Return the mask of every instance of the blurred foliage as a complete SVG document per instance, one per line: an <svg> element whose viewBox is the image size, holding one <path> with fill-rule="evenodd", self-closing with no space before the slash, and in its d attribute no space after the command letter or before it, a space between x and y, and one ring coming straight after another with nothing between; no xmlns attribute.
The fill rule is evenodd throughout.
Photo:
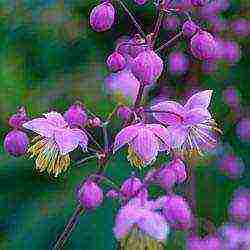
<svg viewBox="0 0 250 250"><path fill-rule="evenodd" d="M22 0L18 1L10 0L0 0L0 113L0 134L1 142L8 130L7 119L9 115L15 112L17 106L26 105L29 115L37 115L53 108L63 112L74 100L81 100L89 107L103 117L114 108L114 103L107 98L103 89L103 80L107 72L104 61L107 56L114 46L115 39L124 34L128 35L132 30L126 16L119 10L119 20L112 30L102 34L95 33L88 27L88 14L97 1L69 0ZM95 163L90 163L79 168L72 168L62 177L55 179L44 174L39 174L33 169L34 161L24 158L14 159L4 153L1 144L0 157L0 250L50 249L70 216L76 204L74 191L76 186L88 173L96 168ZM211 88L215 90L215 96L212 108L224 132L222 140L230 145L234 153L243 159L246 169L244 176L239 180L233 181L219 173L216 167L216 161L211 160L202 164L196 168L197 182L198 215L208 218L218 226L228 219L227 206L234 190L241 185L250 186L250 172L248 167L250 163L249 144L243 143L238 139L235 133L235 124L232 120L232 114L222 99L222 90L229 85L235 85L242 95L241 102L247 112L250 104L250 87L249 82L250 66L250 46L249 39L240 39L243 53L240 63L230 68L224 65L220 66L219 71L211 76L199 74L199 80L202 88ZM79 224L66 245L64 249L94 249L98 250L114 249L115 243L112 233L114 218L118 206L115 202L105 201L104 205L94 213L82 217ZM108 174L115 177L119 184L132 170L126 160L125 156L121 153L110 162ZM182 92L189 86L183 85L183 78L173 77L166 80L162 78L161 83L171 86L174 91L173 98L180 98ZM138 17L149 30L152 26L153 8L148 3L145 7L135 8ZM170 241L167 249L183 249L183 234L180 233L169 238L175 237L175 241ZM227 14L227 18L234 18L235 12L239 10L239 1L234 0L230 10Z"/></svg>

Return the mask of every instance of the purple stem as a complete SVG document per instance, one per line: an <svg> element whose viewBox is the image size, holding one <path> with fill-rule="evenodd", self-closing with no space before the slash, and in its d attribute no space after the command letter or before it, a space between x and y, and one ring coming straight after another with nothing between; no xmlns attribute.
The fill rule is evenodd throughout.
<svg viewBox="0 0 250 250"><path fill-rule="evenodd" d="M143 96L144 86L143 84L140 84L140 86L137 96L134 106L135 109L138 108L141 102Z"/></svg>
<svg viewBox="0 0 250 250"><path fill-rule="evenodd" d="M169 45L180 37L181 37L183 33L182 32L182 31L176 35L171 39L169 41L162 45L154 51L156 52L156 53L168 47Z"/></svg>
<svg viewBox="0 0 250 250"><path fill-rule="evenodd" d="M63 232L60 236L55 245L53 248L53 250L57 250L62 249L63 246L73 230L79 221L79 219L81 215L84 211L84 207L83 209L82 205L78 204L78 205L75 210L73 214L67 224Z"/></svg>

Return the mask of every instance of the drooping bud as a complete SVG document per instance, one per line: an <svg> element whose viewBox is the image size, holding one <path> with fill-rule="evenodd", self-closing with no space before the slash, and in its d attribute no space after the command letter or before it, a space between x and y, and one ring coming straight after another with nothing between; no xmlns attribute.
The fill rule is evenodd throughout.
<svg viewBox="0 0 250 250"><path fill-rule="evenodd" d="M139 5L143 5L149 0L134 0L135 3Z"/></svg>
<svg viewBox="0 0 250 250"><path fill-rule="evenodd" d="M168 191L170 189L174 186L177 181L177 178L175 172L166 165L166 168L165 166L156 177L155 180L162 188Z"/></svg>
<svg viewBox="0 0 250 250"><path fill-rule="evenodd" d="M80 127L85 126L88 118L87 114L82 105L83 104L78 103L70 106L68 110L65 112L64 117L67 122L70 126L71 127Z"/></svg>
<svg viewBox="0 0 250 250"><path fill-rule="evenodd" d="M168 16L164 18L163 23L163 28L167 30L173 31L177 31L176 30L179 26L180 25L180 21L178 17L174 16Z"/></svg>
<svg viewBox="0 0 250 250"><path fill-rule="evenodd" d="M10 126L16 129L20 129L22 128L22 124L28 121L29 119L26 113L26 111L24 107L20 107L22 108L18 109L17 113L13 115L10 117L8 122Z"/></svg>
<svg viewBox="0 0 250 250"><path fill-rule="evenodd" d="M196 25L193 21L189 20L187 21L183 24L182 29L183 35L190 38L191 37L195 35L199 28L198 25Z"/></svg>
<svg viewBox="0 0 250 250"><path fill-rule="evenodd" d="M110 71L115 72L122 70L125 68L126 62L125 58L121 54L117 52L114 52L108 57L106 62L108 67Z"/></svg>
<svg viewBox="0 0 250 250"><path fill-rule="evenodd" d="M114 22L115 16L115 10L112 4L108 1L104 2L105 3L100 4L93 8L90 15L90 24L93 29L98 32L106 31L106 30L110 29Z"/></svg>
<svg viewBox="0 0 250 250"><path fill-rule="evenodd" d="M184 162L177 158L178 159L175 159L169 163L169 168L173 170L175 173L177 178L177 182L180 183L184 182L185 181L187 177L187 173L186 171Z"/></svg>
<svg viewBox="0 0 250 250"><path fill-rule="evenodd" d="M115 199L119 197L119 194L116 190L112 189L110 190L106 193L106 197L113 199Z"/></svg>
<svg viewBox="0 0 250 250"><path fill-rule="evenodd" d="M139 54L133 61L131 65L131 68L132 72L138 80L142 83L146 85L154 83L159 77L161 74L163 70L163 62L161 58L153 51L148 49L148 50Z"/></svg>
<svg viewBox="0 0 250 250"><path fill-rule="evenodd" d="M103 200L103 192L101 188L93 181L92 180L88 180L82 184L78 189L76 194L79 202L87 209L94 209L101 205L101 204Z"/></svg>
<svg viewBox="0 0 250 250"><path fill-rule="evenodd" d="M23 155L27 152L29 141L28 136L23 132L15 129L15 130L10 131L5 137L4 142L4 147L5 151L9 153L11 155L17 157Z"/></svg>
<svg viewBox="0 0 250 250"><path fill-rule="evenodd" d="M180 196L174 195L170 195L172 196L168 196L168 198L165 203L163 209L163 213L166 219L170 224L174 228L180 230L187 230L192 226L192 222L193 218L190 207L189 206L185 200Z"/></svg>
<svg viewBox="0 0 250 250"><path fill-rule="evenodd" d="M93 119L89 119L88 122L91 127L95 128L100 127L102 123L99 117L94 117Z"/></svg>
<svg viewBox="0 0 250 250"><path fill-rule="evenodd" d="M197 58L201 60L208 60L213 58L214 56L215 58L216 45L216 41L213 36L209 33L205 31L199 31L197 34L192 37L191 42L191 51L193 55Z"/></svg>
<svg viewBox="0 0 250 250"><path fill-rule="evenodd" d="M122 106L118 108L117 113L118 117L124 120L128 120L130 117L132 113L132 111L129 107L123 106Z"/></svg>
<svg viewBox="0 0 250 250"><path fill-rule="evenodd" d="M128 199L129 198L134 196L142 186L143 185L140 179L139 179L135 177L131 177L124 181L121 187L121 192L124 196L124 197ZM143 190L142 191L143 193Z"/></svg>

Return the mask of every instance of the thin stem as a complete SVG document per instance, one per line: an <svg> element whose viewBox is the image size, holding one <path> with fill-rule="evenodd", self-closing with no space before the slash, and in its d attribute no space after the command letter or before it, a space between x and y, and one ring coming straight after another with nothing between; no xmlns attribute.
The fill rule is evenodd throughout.
<svg viewBox="0 0 250 250"><path fill-rule="evenodd" d="M118 185L110 178L104 175L98 174L92 174L91 177L96 177L102 179L100 180L104 180L112 187L117 191L120 192L120 189Z"/></svg>
<svg viewBox="0 0 250 250"><path fill-rule="evenodd" d="M65 228L63 232L58 239L54 247L53 246L53 250L57 250L62 249L63 246L73 230L79 221L79 219L81 215L84 211L84 209L82 205L78 204L78 205L75 210L73 214L65 227Z"/></svg>
<svg viewBox="0 0 250 250"><path fill-rule="evenodd" d="M102 151L103 151L103 148L101 146L95 139L86 129L82 128L83 130L88 136L97 147Z"/></svg>
<svg viewBox="0 0 250 250"><path fill-rule="evenodd" d="M144 86L143 84L140 84L140 86L137 96L134 106L134 108L138 108L141 102L143 96Z"/></svg>
<svg viewBox="0 0 250 250"><path fill-rule="evenodd" d="M73 166L77 166L82 164L88 161L93 159L97 159L98 157L98 155L93 155L89 156L79 161L78 161L74 164L73 165Z"/></svg>
<svg viewBox="0 0 250 250"><path fill-rule="evenodd" d="M134 25L142 36L143 36L144 39L147 39L147 36L146 35L139 24L136 20L132 13L131 12L122 0L116 0L122 7L128 15L132 21Z"/></svg>
<svg viewBox="0 0 250 250"><path fill-rule="evenodd" d="M182 31L176 35L171 39L169 41L162 45L154 51L156 52L156 53L166 48L173 42L182 36L183 32Z"/></svg>
<svg viewBox="0 0 250 250"><path fill-rule="evenodd" d="M152 47L154 47L154 45L158 36L160 29L160 28L162 24L163 18L164 20L165 12L162 10L161 5L162 7L162 3L164 0L160 3L159 12L156 23L154 28L152 40Z"/></svg>
<svg viewBox="0 0 250 250"><path fill-rule="evenodd" d="M108 131L107 133L107 124L106 123L102 125L103 134L104 140L104 144L105 152L108 152L109 148Z"/></svg>

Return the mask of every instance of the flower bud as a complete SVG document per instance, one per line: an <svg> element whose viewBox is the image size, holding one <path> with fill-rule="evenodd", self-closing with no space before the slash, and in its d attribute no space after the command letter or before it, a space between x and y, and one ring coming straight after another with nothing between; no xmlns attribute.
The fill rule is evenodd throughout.
<svg viewBox="0 0 250 250"><path fill-rule="evenodd" d="M216 45L216 41L213 36L209 33L205 31L199 31L197 34L192 37L191 42L191 51L193 55L197 58L201 60L207 60L211 59L216 56L215 55Z"/></svg>
<svg viewBox="0 0 250 250"><path fill-rule="evenodd" d="M133 61L131 65L131 68L132 72L138 80L142 83L146 85L154 83L159 77L161 74L163 70L163 62L161 58L153 51L148 49L148 50L139 54Z"/></svg>
<svg viewBox="0 0 250 250"><path fill-rule="evenodd" d="M178 17L174 16L166 16L163 21L163 27L164 29L172 31L176 31L176 30L179 26L180 25L180 21Z"/></svg>
<svg viewBox="0 0 250 250"><path fill-rule="evenodd" d="M129 119L132 113L131 109L125 106L122 106L118 108L117 113L118 117L126 121L127 120Z"/></svg>
<svg viewBox="0 0 250 250"><path fill-rule="evenodd" d="M112 4L108 1L104 2L105 3L100 4L93 8L90 15L90 24L93 29L98 32L106 31L106 30L110 29L114 22L115 14L115 10Z"/></svg>
<svg viewBox="0 0 250 250"><path fill-rule="evenodd" d="M17 157L25 154L28 148L29 141L28 136L24 132L17 130L12 130L5 136L4 143L4 147L5 151L9 153L11 155Z"/></svg>
<svg viewBox="0 0 250 250"><path fill-rule="evenodd" d="M189 20L187 21L183 24L182 29L183 35L190 38L191 37L195 35L199 28L198 25L196 25L193 21Z"/></svg>
<svg viewBox="0 0 250 250"><path fill-rule="evenodd" d="M187 230L192 226L192 222L193 218L190 207L189 206L185 200L180 196L174 195L170 195L172 196L168 196L168 198L165 203L163 209L163 213L166 219L170 224L174 228L180 230Z"/></svg>
<svg viewBox="0 0 250 250"><path fill-rule="evenodd" d="M177 178L175 172L171 169L167 165L156 177L155 179L158 184L164 189L168 191L170 189L174 186L177 181Z"/></svg>
<svg viewBox="0 0 250 250"><path fill-rule="evenodd" d="M72 104L66 112L65 111L64 117L67 122L70 126L71 127L75 127L82 126L86 125L87 119L88 119L87 114L82 105L80 104Z"/></svg>
<svg viewBox="0 0 250 250"><path fill-rule="evenodd" d="M10 126L16 129L20 129L22 128L22 124L28 121L29 120L24 107L21 107L17 112L16 114L15 114L10 117L8 122Z"/></svg>
<svg viewBox="0 0 250 250"><path fill-rule="evenodd" d="M187 57L181 52L177 51L170 53L168 61L169 72L170 70L171 74L175 74L180 75L185 73L188 69L189 65L189 61Z"/></svg>
<svg viewBox="0 0 250 250"><path fill-rule="evenodd" d="M90 180L85 181L83 184L77 191L77 197L79 202L87 209L94 209L101 205L101 204L103 200L103 192L101 188L94 182Z"/></svg>
<svg viewBox="0 0 250 250"><path fill-rule="evenodd" d="M142 186L143 185L139 178L133 177L131 177L124 181L121 187L121 192L124 196L124 197L128 199L128 198L133 197ZM142 191L143 193L143 190Z"/></svg>
<svg viewBox="0 0 250 250"><path fill-rule="evenodd" d="M100 127L102 122L101 121L99 117L94 117L93 119L89 119L88 121L90 126L94 128Z"/></svg>
<svg viewBox="0 0 250 250"><path fill-rule="evenodd" d="M184 182L186 180L187 176L187 175L184 162L179 159L176 159L172 161L169 164L169 168L174 171L177 178L177 182L180 183Z"/></svg>
<svg viewBox="0 0 250 250"><path fill-rule="evenodd" d="M135 3L139 5L143 5L149 0L134 0Z"/></svg>
<svg viewBox="0 0 250 250"><path fill-rule="evenodd" d="M115 72L119 71L125 68L126 62L125 58L121 54L117 52L114 52L108 57L106 62L108 67L110 71Z"/></svg>
<svg viewBox="0 0 250 250"><path fill-rule="evenodd" d="M112 189L110 190L106 193L106 197L113 199L115 199L119 197L119 194L116 190Z"/></svg>
<svg viewBox="0 0 250 250"><path fill-rule="evenodd" d="M202 249L211 250L222 250L222 242L217 236L209 235L203 238L197 237L199 236L192 236L194 235L187 237L187 245L186 249L189 250L204 250Z"/></svg>

